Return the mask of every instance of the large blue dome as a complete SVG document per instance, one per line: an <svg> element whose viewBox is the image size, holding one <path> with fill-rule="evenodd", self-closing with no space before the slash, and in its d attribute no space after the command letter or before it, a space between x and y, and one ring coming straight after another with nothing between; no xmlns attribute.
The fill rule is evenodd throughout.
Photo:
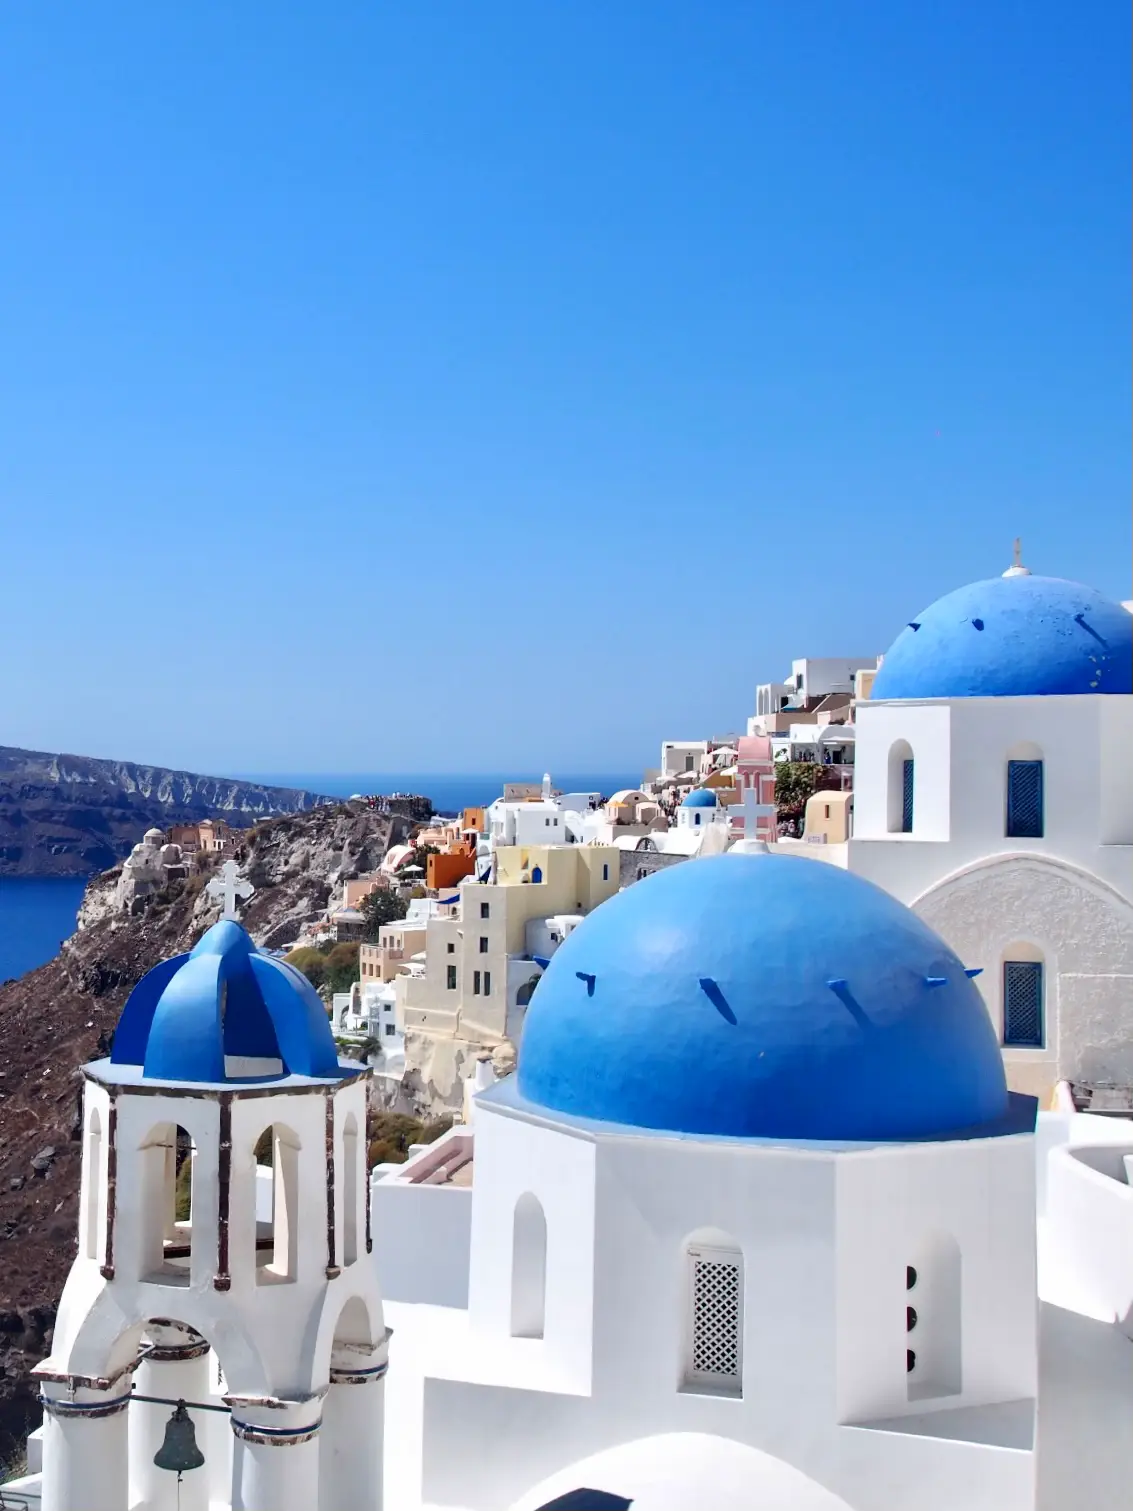
<svg viewBox="0 0 1133 1511"><path fill-rule="evenodd" d="M900 699L1025 696L1133 692L1133 615L1089 586L1062 579L1019 574L972 583L941 598L914 618L888 650L873 685L871 699Z"/></svg>
<svg viewBox="0 0 1133 1511"><path fill-rule="evenodd" d="M938 1136L996 1121L1007 1113L1008 1099L1000 1051L982 998L951 949L912 912L878 887L837 867L801 857L726 854L665 869L614 896L586 918L556 951L527 1008L518 1068L518 1091L525 1100L554 1111L623 1125L681 1133L833 1141L903 1140Z"/></svg>
<svg viewBox="0 0 1133 1511"><path fill-rule="evenodd" d="M140 1066L146 1079L208 1083L296 1075L325 1080L343 1075L324 1005L306 978L284 962L260 952L244 929L235 921L223 920L211 927L192 950L156 965L134 988L124 1007L114 1035L111 1064Z"/></svg>

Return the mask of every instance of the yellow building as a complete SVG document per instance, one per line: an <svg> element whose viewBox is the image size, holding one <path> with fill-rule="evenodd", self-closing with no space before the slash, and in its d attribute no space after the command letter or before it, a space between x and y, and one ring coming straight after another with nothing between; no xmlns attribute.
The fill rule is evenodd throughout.
<svg viewBox="0 0 1133 1511"><path fill-rule="evenodd" d="M538 948L551 951L579 918L618 891L620 851L613 845L502 846L495 851L493 879L487 883L468 878L460 884L460 905L453 916L430 918L426 926L425 969L395 978L397 1020L406 1037L406 1066L436 1088L438 1102L460 1097L459 1071L470 1054L508 1040L517 1041L530 992L542 969L527 947L529 937L547 941Z"/></svg>

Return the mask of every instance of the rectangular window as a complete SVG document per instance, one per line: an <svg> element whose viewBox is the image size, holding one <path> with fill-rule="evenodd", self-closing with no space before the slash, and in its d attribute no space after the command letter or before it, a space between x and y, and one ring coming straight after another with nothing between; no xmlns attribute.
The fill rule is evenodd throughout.
<svg viewBox="0 0 1133 1511"><path fill-rule="evenodd" d="M479 953L483 954L488 952L488 936L479 936Z"/></svg>
<svg viewBox="0 0 1133 1511"><path fill-rule="evenodd" d="M602 873L602 879L605 881L609 879L609 864L603 864Z"/></svg>
<svg viewBox="0 0 1133 1511"><path fill-rule="evenodd" d="M1008 764L1006 837L1042 838L1044 834L1043 796L1043 762L1030 760L1010 760Z"/></svg>
<svg viewBox="0 0 1133 1511"><path fill-rule="evenodd" d="M457 983L457 970L455 965L448 965L446 975L446 985L448 990L452 990L456 989Z"/></svg>
<svg viewBox="0 0 1133 1511"><path fill-rule="evenodd" d="M392 1036L396 1033L395 1025L391 1023L386 1023L384 1031L386 1036Z"/></svg>
<svg viewBox="0 0 1133 1511"><path fill-rule="evenodd" d="M473 994L480 994L481 988L481 972L475 970L473 980Z"/></svg>
<svg viewBox="0 0 1133 1511"><path fill-rule="evenodd" d="M914 777L915 763L913 759L907 759L903 761L902 782L902 813L901 832L911 833L913 829L914 803Z"/></svg>
<svg viewBox="0 0 1133 1511"><path fill-rule="evenodd" d="M486 902L482 902L480 905L480 915L481 919L488 919L490 915L490 904Z"/></svg>
<svg viewBox="0 0 1133 1511"><path fill-rule="evenodd" d="M689 1320L690 1346L685 1385L738 1395L742 1388L742 1366L743 1268L741 1255L732 1251L693 1247L688 1253L691 1311Z"/></svg>
<svg viewBox="0 0 1133 1511"><path fill-rule="evenodd" d="M451 954L455 952L455 946L454 942L447 942L446 949L447 953Z"/></svg>
<svg viewBox="0 0 1133 1511"><path fill-rule="evenodd" d="M488 970L483 973L483 994L486 996L491 994L491 974Z"/></svg>
<svg viewBox="0 0 1133 1511"><path fill-rule="evenodd" d="M1041 963L1006 961L1003 968L1003 1042L1005 1046L1042 1048L1044 1041L1043 1008L1043 968Z"/></svg>

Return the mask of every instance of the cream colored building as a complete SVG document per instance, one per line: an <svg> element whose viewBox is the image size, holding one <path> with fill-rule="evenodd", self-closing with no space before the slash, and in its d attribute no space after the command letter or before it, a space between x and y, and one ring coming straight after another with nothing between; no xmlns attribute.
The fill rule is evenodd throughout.
<svg viewBox="0 0 1133 1511"><path fill-rule="evenodd" d="M529 996L543 968L538 950L553 948L562 930L529 928L548 920L569 920L586 914L619 890L620 855L616 845L506 845L495 850L491 881L464 880L459 887L460 901L449 916L430 918L426 927L425 962L410 962L408 973L395 977L397 1020L406 1038L406 1072L417 1072L435 1109L459 1108L462 1095L460 1077L476 1053L508 1041L517 1045Z"/></svg>
<svg viewBox="0 0 1133 1511"><path fill-rule="evenodd" d="M359 954L359 975L362 983L373 982L387 983L393 981L416 954L426 948L426 925L411 926L402 921L381 926L378 943L361 943Z"/></svg>

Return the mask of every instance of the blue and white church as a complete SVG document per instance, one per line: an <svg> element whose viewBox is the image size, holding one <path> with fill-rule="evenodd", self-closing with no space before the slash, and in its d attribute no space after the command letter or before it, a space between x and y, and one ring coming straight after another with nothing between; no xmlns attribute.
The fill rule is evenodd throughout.
<svg viewBox="0 0 1133 1511"><path fill-rule="evenodd" d="M1003 575L955 590L914 616L883 657L867 701L858 701L852 838L842 845L808 847L812 854L875 881L910 906L964 958L983 967L978 985L1000 1040L1012 1088L1035 1093L1046 1106L1058 1081L1133 1087L1133 614L1084 584L1032 574L1018 562Z"/></svg>

